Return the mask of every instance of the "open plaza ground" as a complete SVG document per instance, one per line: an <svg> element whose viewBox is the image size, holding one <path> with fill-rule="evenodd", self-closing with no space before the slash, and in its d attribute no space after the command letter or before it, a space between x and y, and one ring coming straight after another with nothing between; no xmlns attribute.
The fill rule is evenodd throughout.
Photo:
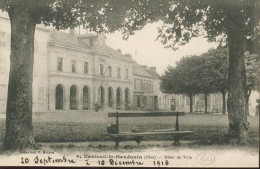
<svg viewBox="0 0 260 169"><path fill-rule="evenodd" d="M173 139L167 136L155 137L145 137L139 147L134 140L126 140L120 143L119 149L114 149L115 143L110 138L101 138L101 133L107 133L106 128L108 123L115 123L115 118L108 118L107 111L94 112L93 111L83 112L59 112L39 113L35 114L33 120L35 140L38 142L39 147L35 150L23 150L21 154L13 154L13 152L3 152L1 144L3 143L5 126L5 118L0 118L0 155L5 165L20 165L21 158L25 155L32 160L39 156L40 158L48 157L48 153L53 158L64 158L62 157L77 159L77 165L82 166L88 165L84 159L88 159L88 164L92 166L101 166L100 161L98 156L102 157L105 166L115 166L115 162L123 161L123 156L138 156L143 158L150 157L143 161L145 166L155 167L167 167L164 160L168 159L168 166L175 167L201 167L205 166L216 167L235 167L233 166L255 167L259 165L259 117L248 116L248 120L250 124L249 132L250 142L248 145L241 145L234 143L225 141L224 137L228 129L228 116L217 114L192 114L188 113L184 116L179 117L180 129L185 130L193 130L194 134L185 136L180 141L182 146L173 146ZM135 128L142 128L143 130L175 128L175 117L145 117L129 118L119 118L120 131L129 131ZM107 156L119 156L111 161ZM83 161L77 158L82 155ZM48 164L46 165L60 165L58 164ZM208 161L204 161L206 156ZM43 164L33 164L42 166Z"/></svg>
<svg viewBox="0 0 260 169"><path fill-rule="evenodd" d="M107 111L104 110L99 112L89 111L58 112L36 113L33 119L34 135L36 141L41 143L56 142L83 142L90 141L88 142L99 141L110 141L110 138L101 138L101 133L107 133L107 124L116 122L116 118L108 118ZM194 134L185 136L181 141L181 144L185 140L192 141L194 145L225 145L223 139L228 129L228 115L210 114L192 114L188 113L184 116L179 116L180 130L189 130L194 131ZM175 117L141 117L135 118L129 117L127 118L119 118L120 131L130 131L136 128L141 128L145 130L164 129L175 128ZM248 120L250 124L249 133L253 148L259 146L259 116L249 116ZM5 118L0 118L0 142L3 142L5 126ZM172 137L162 136L163 137L144 138L144 140L172 140Z"/></svg>

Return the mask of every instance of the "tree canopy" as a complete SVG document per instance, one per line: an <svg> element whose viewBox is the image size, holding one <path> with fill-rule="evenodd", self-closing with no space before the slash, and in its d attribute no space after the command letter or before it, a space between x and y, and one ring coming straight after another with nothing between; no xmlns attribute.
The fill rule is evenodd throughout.
<svg viewBox="0 0 260 169"><path fill-rule="evenodd" d="M201 61L199 57L197 56L192 56L190 57L185 57L183 58L178 62L175 64L178 66L174 67L168 66L168 67L164 74L162 75L161 90L166 93L182 94L193 95L199 93L199 83L200 79L198 78L198 74L195 73L198 72Z"/></svg>

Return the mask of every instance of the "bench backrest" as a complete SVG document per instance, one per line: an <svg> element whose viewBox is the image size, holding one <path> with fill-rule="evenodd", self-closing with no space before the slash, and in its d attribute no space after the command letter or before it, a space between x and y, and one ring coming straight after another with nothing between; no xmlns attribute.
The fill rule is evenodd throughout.
<svg viewBox="0 0 260 169"><path fill-rule="evenodd" d="M147 117L170 116L176 116L176 121L175 128L178 132L179 128L179 124L178 117L181 116L185 116L185 113L183 112L177 112L161 111L157 111L155 112L110 112L108 113L108 117L116 117L116 127L115 129L116 133L119 133L119 117Z"/></svg>
<svg viewBox="0 0 260 169"><path fill-rule="evenodd" d="M185 116L185 113L183 112L170 112L162 111L159 111L155 112L117 112L119 113L115 112L110 112L108 113L108 117L147 117L164 116Z"/></svg>

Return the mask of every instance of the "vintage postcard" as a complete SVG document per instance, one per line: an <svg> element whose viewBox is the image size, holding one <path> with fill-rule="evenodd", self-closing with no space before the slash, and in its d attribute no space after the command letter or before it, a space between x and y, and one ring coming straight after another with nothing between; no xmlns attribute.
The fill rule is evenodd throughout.
<svg viewBox="0 0 260 169"><path fill-rule="evenodd" d="M259 125L260 57L259 53L260 33L259 0L245 1L235 0L225 1L211 0L186 1L172 0L159 1L143 0L109 0L105 1L71 0L36 1L31 0L0 0L0 166L17 166L128 167L259 167Z"/></svg>

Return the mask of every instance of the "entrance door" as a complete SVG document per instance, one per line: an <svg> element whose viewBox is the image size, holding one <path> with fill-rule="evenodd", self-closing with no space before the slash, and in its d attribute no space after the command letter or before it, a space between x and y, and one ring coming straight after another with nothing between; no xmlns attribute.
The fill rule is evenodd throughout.
<svg viewBox="0 0 260 169"><path fill-rule="evenodd" d="M78 94L77 89L75 85L72 85L70 89L70 109L73 110L77 110L78 108Z"/></svg>
<svg viewBox="0 0 260 169"><path fill-rule="evenodd" d="M125 108L126 110L129 109L129 101L130 103L129 94L129 90L127 87L125 90Z"/></svg>
<svg viewBox="0 0 260 169"><path fill-rule="evenodd" d="M99 100L98 101L101 106L104 106L105 98L104 93L104 89L101 85L99 88L99 92L98 90L99 94L98 98Z"/></svg>
<svg viewBox="0 0 260 169"><path fill-rule="evenodd" d="M154 96L154 110L158 110L158 96Z"/></svg>
<svg viewBox="0 0 260 169"><path fill-rule="evenodd" d="M61 85L59 84L58 86L57 84L55 98L56 102L55 107L56 110L62 110L63 108L63 89Z"/></svg>
<svg viewBox="0 0 260 169"><path fill-rule="evenodd" d="M108 95L109 103L108 102L109 107L111 107L112 109L113 105L113 91L112 87L109 87L108 91Z"/></svg>
<svg viewBox="0 0 260 169"><path fill-rule="evenodd" d="M89 90L87 86L86 85L83 89L83 110L88 110L89 108L90 103L89 102Z"/></svg>
<svg viewBox="0 0 260 169"><path fill-rule="evenodd" d="M117 95L116 99L117 97L116 102L117 100L117 109L121 109L121 89L119 88L117 88L116 97Z"/></svg>

